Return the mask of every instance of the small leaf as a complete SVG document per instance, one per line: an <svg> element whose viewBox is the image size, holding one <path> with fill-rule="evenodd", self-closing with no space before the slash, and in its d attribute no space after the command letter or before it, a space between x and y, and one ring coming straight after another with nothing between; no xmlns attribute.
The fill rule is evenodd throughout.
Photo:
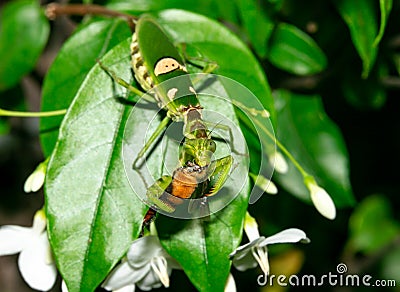
<svg viewBox="0 0 400 292"><path fill-rule="evenodd" d="M351 1L341 0L335 0L336 5L339 12L349 28L353 43L357 51L361 58L363 64L362 77L367 78L375 62L378 49L374 44L378 29L374 6L374 0L355 0Z"/></svg>
<svg viewBox="0 0 400 292"><path fill-rule="evenodd" d="M132 242L138 235L146 208L132 190L125 173L122 155L123 136L124 126L131 109L117 100L116 96L125 96L125 91L115 85L109 76L97 64L89 73L78 92L61 125L59 139L49 162L45 187L49 237L58 266L70 292L85 291L94 291L111 269L124 254ZM121 61L121 57L125 56L115 69L121 77L128 80L131 75L129 57L129 39L115 48L102 61L108 64L115 64L116 60Z"/></svg>
<svg viewBox="0 0 400 292"><path fill-rule="evenodd" d="M71 36L63 46L48 72L44 81L42 97L42 111L48 111L68 108L86 75L96 62L96 59L100 58L111 48L126 38L131 34L129 28L125 22L121 20L103 20L83 25L75 34ZM62 120L62 116L55 117L43 118L40 120L41 142L45 156L49 156L53 150L58 136L58 128Z"/></svg>
<svg viewBox="0 0 400 292"><path fill-rule="evenodd" d="M21 0L9 2L3 8L0 15L0 57L1 61L0 72L0 90L4 90L17 84L22 77L33 69L47 41L49 34L49 24L37 1Z"/></svg>
<svg viewBox="0 0 400 292"><path fill-rule="evenodd" d="M268 51L268 60L277 67L294 74L302 75L306 75L318 73L325 69L327 64L327 60L323 52L311 37L294 26L285 23L281 23L276 28L271 38L270 45Z"/></svg>
<svg viewBox="0 0 400 292"><path fill-rule="evenodd" d="M347 150L341 134L338 128L329 118L324 111L321 100L318 96L306 96L295 94L285 91L277 91L275 95L277 103L278 119L278 126L277 134L278 138L308 173L314 176L319 185L327 191L334 201L337 207L351 206L354 202L349 179L349 164ZM281 175L277 174L277 178L280 184L293 194L305 200L310 201L310 194L304 185L304 179L300 173L294 167L292 163L289 163L289 170L287 174Z"/></svg>
<svg viewBox="0 0 400 292"><path fill-rule="evenodd" d="M350 232L349 243L354 251L355 252L359 252L372 253L383 248L392 241L395 237L399 235L400 230L400 226L396 221L392 219L390 202L383 195L372 195L363 200L357 207L350 219L349 224Z"/></svg>
<svg viewBox="0 0 400 292"><path fill-rule="evenodd" d="M379 32L373 43L374 46L378 46L384 34L388 18L392 8L392 0L380 0L381 24L380 22L380 25Z"/></svg>
<svg viewBox="0 0 400 292"><path fill-rule="evenodd" d="M343 72L343 79L342 84L343 94L349 104L360 109L378 109L384 106L387 98L387 91L382 82L383 79L388 76L389 72L388 67L386 63L380 62L382 63L377 63L376 68L369 76L367 79L358 78L354 78L352 74L348 72Z"/></svg>

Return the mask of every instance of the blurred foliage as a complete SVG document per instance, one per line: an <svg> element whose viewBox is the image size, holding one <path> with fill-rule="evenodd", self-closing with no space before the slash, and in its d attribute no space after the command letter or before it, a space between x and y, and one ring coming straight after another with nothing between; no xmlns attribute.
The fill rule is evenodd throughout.
<svg viewBox="0 0 400 292"><path fill-rule="evenodd" d="M269 0L202 1L162 0L104 0L97 3L118 10L138 15L144 12L157 12L172 8L182 9L201 14L218 21L232 32L224 34L226 30L206 19L205 26L187 22L183 27L178 15L176 19L159 18L174 41L188 43L221 65L219 73L228 75L248 86L274 115L277 136L300 162L328 191L340 209L336 220L332 222L321 217L311 205L301 204L299 200L308 201L307 191L291 165L288 174L273 177L281 188L277 196L265 196L249 209L259 222L261 233L267 235L288 227L302 228L311 239L311 244L301 247L301 251L278 246L270 248L272 273L292 273L320 275L336 271L337 263L346 262L350 273L371 274L374 279L395 279L399 282L400 232L398 166L400 162L400 121L398 117L400 109L399 91L400 87L400 20L397 16L400 12L400 2L388 0L321 1ZM38 2L17 0L3 5L0 14L0 108L18 110L37 109L40 101L44 111L67 108L76 95L83 81L96 62L116 45L127 38L130 29L119 20L75 17L48 22ZM37 198L21 198L23 179L35 168L35 164L52 153L62 118L48 118L41 121L42 155L37 149L38 126L35 120L23 121L17 118L0 118L0 159L2 163L2 185L0 201L0 224L10 224L8 217L23 211L28 214L24 222L28 224L34 209L38 208ZM238 291L261 289L257 284L258 269L240 273L233 269ZM173 271L170 291L194 289L182 273ZM43 90L41 101L33 93L37 87ZM258 84L263 72L270 84ZM242 40L254 55L240 45ZM49 70L47 64L57 55ZM0 291L4 282L0 274Z"/></svg>

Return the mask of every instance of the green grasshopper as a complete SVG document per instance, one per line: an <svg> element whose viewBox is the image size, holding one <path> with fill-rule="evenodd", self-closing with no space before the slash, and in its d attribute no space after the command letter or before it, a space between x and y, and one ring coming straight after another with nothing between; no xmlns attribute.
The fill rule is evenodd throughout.
<svg viewBox="0 0 400 292"><path fill-rule="evenodd" d="M131 61L135 78L144 91L154 90L153 96L159 107L165 109L168 113L138 154L134 164L141 158L162 133L171 120L175 122L180 121L184 124L183 128L184 142L181 148L179 157L180 165L174 172L172 176L163 176L148 188L146 196L155 209L160 209L171 214L185 199L204 198L215 195L223 186L228 176L234 160L231 155L212 161L212 156L216 150L216 144L211 137L202 116L202 108L186 68L184 61L179 52L152 17L143 15L138 21L132 37L131 48ZM111 71L99 64L119 83L135 93L138 91ZM167 87L163 82L175 77L180 77L172 87L170 81ZM205 205L207 200L203 199L200 207ZM149 221L148 217L153 217L148 213L144 221ZM178 93L182 97L176 98Z"/></svg>

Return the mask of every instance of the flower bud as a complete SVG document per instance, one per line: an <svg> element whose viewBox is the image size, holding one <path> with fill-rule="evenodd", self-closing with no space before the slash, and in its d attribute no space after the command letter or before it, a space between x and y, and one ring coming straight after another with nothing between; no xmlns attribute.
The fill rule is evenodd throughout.
<svg viewBox="0 0 400 292"><path fill-rule="evenodd" d="M45 178L47 164L47 160L39 164L32 174L26 179L24 186L24 190L26 193L35 192L37 191L43 186Z"/></svg>
<svg viewBox="0 0 400 292"><path fill-rule="evenodd" d="M317 185L317 184L314 179L314 178L311 179L307 179L306 178L305 183L310 192L311 198L314 205L319 212L325 217L331 220L335 219L336 215L336 209L333 201L329 195L324 189Z"/></svg>
<svg viewBox="0 0 400 292"><path fill-rule="evenodd" d="M269 157L269 160L270 164L274 166L274 169L279 173L283 173L281 174L287 173L288 169L288 165L285 159L281 153L276 151Z"/></svg>

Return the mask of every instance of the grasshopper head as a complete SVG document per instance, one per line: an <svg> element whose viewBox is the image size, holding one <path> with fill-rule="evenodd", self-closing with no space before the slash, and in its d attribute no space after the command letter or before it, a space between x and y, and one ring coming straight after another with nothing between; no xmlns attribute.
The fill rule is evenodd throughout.
<svg viewBox="0 0 400 292"><path fill-rule="evenodd" d="M211 139L205 138L199 139L186 139L181 150L180 157L181 165L185 164L189 161L193 162L197 165L201 167L207 166L211 163L212 157L216 150L216 146L215 142Z"/></svg>

